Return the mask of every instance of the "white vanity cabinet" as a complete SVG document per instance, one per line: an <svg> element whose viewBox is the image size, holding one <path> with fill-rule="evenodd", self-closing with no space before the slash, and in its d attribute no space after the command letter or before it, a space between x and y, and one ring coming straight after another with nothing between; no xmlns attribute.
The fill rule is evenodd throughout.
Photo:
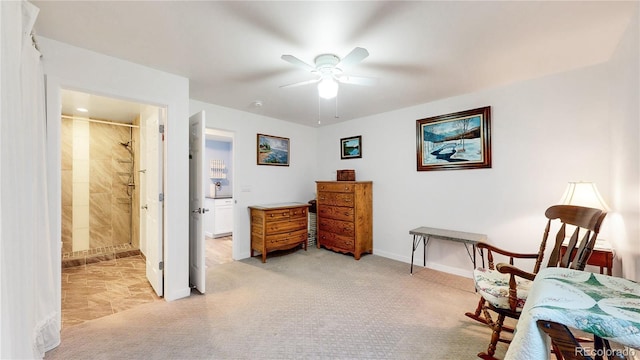
<svg viewBox="0 0 640 360"><path fill-rule="evenodd" d="M209 210L204 214L204 228L205 236L210 237L214 237L214 213L215 199L207 197L205 199L205 203L204 207Z"/></svg>
<svg viewBox="0 0 640 360"><path fill-rule="evenodd" d="M233 230L233 198L227 198L225 199L214 199L214 205L211 212L213 213L213 237L216 237L231 234Z"/></svg>

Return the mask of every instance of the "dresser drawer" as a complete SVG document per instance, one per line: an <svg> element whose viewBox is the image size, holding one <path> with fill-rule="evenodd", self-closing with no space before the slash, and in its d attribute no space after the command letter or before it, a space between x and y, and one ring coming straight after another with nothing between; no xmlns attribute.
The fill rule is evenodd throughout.
<svg viewBox="0 0 640 360"><path fill-rule="evenodd" d="M327 205L318 205L317 210L318 216L326 218L354 222L354 208L352 207L331 206Z"/></svg>
<svg viewBox="0 0 640 360"><path fill-rule="evenodd" d="M289 220L272 222L267 222L265 226L266 226L266 235L278 233L298 230L307 228L307 217L297 218Z"/></svg>
<svg viewBox="0 0 640 360"><path fill-rule="evenodd" d="M327 183L318 182L317 185L317 189L320 193L320 191L339 192L345 192L349 193L354 191L354 184L350 183L341 183L337 182Z"/></svg>
<svg viewBox="0 0 640 360"><path fill-rule="evenodd" d="M281 209L277 210L269 210L264 212L265 216L267 222L288 219L290 216L290 209Z"/></svg>
<svg viewBox="0 0 640 360"><path fill-rule="evenodd" d="M355 227L353 222L342 221L324 218L322 218L317 221L318 230L329 232L341 235L349 236L353 237L355 234Z"/></svg>
<svg viewBox="0 0 640 360"><path fill-rule="evenodd" d="M318 205L330 205L348 207L354 207L354 193L350 193L330 192L322 191L318 192L317 201Z"/></svg>
<svg viewBox="0 0 640 360"><path fill-rule="evenodd" d="M294 244L298 244L307 240L307 232L306 228L305 229L289 232L276 234L272 235L268 235L265 237L266 241L268 247L284 246Z"/></svg>
<svg viewBox="0 0 640 360"><path fill-rule="evenodd" d="M353 236L347 236L321 230L318 230L318 239L319 245L334 249L338 249L350 252L353 252L355 249L355 240Z"/></svg>
<svg viewBox="0 0 640 360"><path fill-rule="evenodd" d="M304 206L306 207L296 208L290 209L290 218L294 218L307 217L308 213L308 207Z"/></svg>

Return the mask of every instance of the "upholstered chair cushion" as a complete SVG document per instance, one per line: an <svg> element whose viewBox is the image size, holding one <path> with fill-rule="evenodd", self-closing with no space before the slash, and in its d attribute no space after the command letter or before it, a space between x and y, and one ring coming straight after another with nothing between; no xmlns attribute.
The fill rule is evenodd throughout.
<svg viewBox="0 0 640 360"><path fill-rule="evenodd" d="M509 274L504 274L497 271L483 268L479 268L474 271L474 278L475 286L479 294L492 305L497 308L506 309L510 309L509 302ZM516 277L517 291L517 306L516 311L521 311L528 295L529 290L532 284L532 281Z"/></svg>

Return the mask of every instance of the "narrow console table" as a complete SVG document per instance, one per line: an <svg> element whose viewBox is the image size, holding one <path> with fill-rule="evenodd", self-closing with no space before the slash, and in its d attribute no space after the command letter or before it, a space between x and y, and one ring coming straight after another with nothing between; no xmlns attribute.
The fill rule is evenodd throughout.
<svg viewBox="0 0 640 360"><path fill-rule="evenodd" d="M436 238L444 240L459 242L464 244L468 254L473 263L474 270L476 266L476 244L480 241L486 241L487 236L483 234L479 234L428 227L420 227L409 231L409 232L413 237L413 243L411 261L411 268L410 273L412 274L413 270L414 254L421 240L423 244L423 266L426 266L426 247L431 238ZM481 255L483 265L484 267L484 258L482 252ZM469 244L472 248L472 251L469 250Z"/></svg>

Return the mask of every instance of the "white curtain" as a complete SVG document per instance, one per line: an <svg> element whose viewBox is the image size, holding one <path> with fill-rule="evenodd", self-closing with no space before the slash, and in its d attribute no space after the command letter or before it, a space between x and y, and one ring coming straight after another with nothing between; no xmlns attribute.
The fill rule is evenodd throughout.
<svg viewBox="0 0 640 360"><path fill-rule="evenodd" d="M2 35L0 53L1 82L0 123L0 321L0 358L42 358L46 351L58 345L60 341L60 314L55 302L56 288L53 271L53 255L48 213L47 168L45 152L46 146L46 127L44 103L44 80L39 51L34 47L31 34L39 10L27 1L0 1L0 25Z"/></svg>

